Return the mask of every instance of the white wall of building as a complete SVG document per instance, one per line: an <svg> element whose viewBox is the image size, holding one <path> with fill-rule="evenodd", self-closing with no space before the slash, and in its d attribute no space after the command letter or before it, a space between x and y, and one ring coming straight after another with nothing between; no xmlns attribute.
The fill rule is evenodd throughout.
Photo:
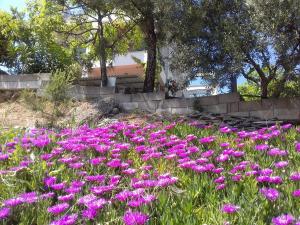
<svg viewBox="0 0 300 225"><path fill-rule="evenodd" d="M112 62L112 65L113 66L118 66L131 65L136 64L138 63L134 61L133 57L134 57L140 60L144 63L147 61L147 52L145 51L136 51L132 52L128 52L127 54L123 55L116 55ZM96 62L94 62L94 67L100 67L100 62L98 61ZM108 64L107 66L111 65L111 64Z"/></svg>

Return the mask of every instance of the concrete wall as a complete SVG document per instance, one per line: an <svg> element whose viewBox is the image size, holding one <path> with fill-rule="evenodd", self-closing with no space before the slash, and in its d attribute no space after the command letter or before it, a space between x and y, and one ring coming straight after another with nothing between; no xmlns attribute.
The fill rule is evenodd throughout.
<svg viewBox="0 0 300 225"><path fill-rule="evenodd" d="M0 90L12 90L31 89L37 89L41 88L43 83L48 81L50 78L50 74L45 73L43 74L33 74L13 75L0 75Z"/></svg>
<svg viewBox="0 0 300 225"><path fill-rule="evenodd" d="M73 85L68 92L68 95L72 98L74 98L78 100L87 100L91 99L104 98L109 97L114 98L115 88L113 87L105 87L89 86L85 86Z"/></svg>
<svg viewBox="0 0 300 225"><path fill-rule="evenodd" d="M153 93L123 94L115 93L115 87L110 87L86 86L75 85L68 91L70 96L71 97L80 100L103 98L114 98L121 108L125 111L143 110L148 112L159 113L166 112L174 114L188 114L194 112L195 110L221 114L226 114L234 116L257 117L263 119L271 119L276 118L282 120L300 120L300 98L265 99L261 100L248 102L242 101L240 96L238 93L226 94L193 98L187 98L165 99L165 92ZM24 89L37 89L39 94L43 94L43 88L50 78L50 74L32 74L30 75L20 75L16 76L4 75L0 75L0 91L12 90L13 91Z"/></svg>
<svg viewBox="0 0 300 225"><path fill-rule="evenodd" d="M227 104L228 104L240 101L240 96L237 94L231 94L212 96L202 97L191 99L193 98L183 98L165 99L165 94L162 92L159 93L144 93L124 95L125 94L119 94L115 96L116 101L119 103L120 107L126 111L132 111L138 109L151 112L167 112L175 114L186 114L194 112L194 108L195 104L200 104L203 111L206 111L218 113L227 113Z"/></svg>
<svg viewBox="0 0 300 225"><path fill-rule="evenodd" d="M155 112L157 113L166 112L174 114L186 114L193 113L197 109L200 111L222 114L226 114L234 116L253 117L257 117L264 120L276 118L282 120L300 120L300 98L265 99L263 100L247 102L241 100L240 95L237 93L217 95L215 96L208 96L191 99L178 98L174 99L164 99L164 93L141 93L139 94L134 94L128 95L120 94L116 94L115 97L121 108L125 111L143 110L149 112Z"/></svg>

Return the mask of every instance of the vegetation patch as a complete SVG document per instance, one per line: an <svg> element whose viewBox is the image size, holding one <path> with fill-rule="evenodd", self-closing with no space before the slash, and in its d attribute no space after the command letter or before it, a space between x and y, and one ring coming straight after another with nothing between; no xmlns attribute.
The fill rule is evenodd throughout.
<svg viewBox="0 0 300 225"><path fill-rule="evenodd" d="M298 163L300 158L300 129L289 124L261 129L253 132L239 131L225 127L220 128L202 125L197 122L184 120L179 118L173 123L155 120L150 123L140 124L124 122L117 122L99 127L92 128L85 125L74 129L65 129L58 131L43 129L17 130L1 130L0 137L1 148L0 157L0 174L2 182L0 184L0 223L6 224L177 224L299 224L299 191L300 171Z"/></svg>

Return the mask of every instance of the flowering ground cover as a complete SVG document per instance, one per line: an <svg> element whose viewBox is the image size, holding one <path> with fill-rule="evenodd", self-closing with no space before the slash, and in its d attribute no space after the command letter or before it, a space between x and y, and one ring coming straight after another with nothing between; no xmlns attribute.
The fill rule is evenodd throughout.
<svg viewBox="0 0 300 225"><path fill-rule="evenodd" d="M222 224L257 225L270 224L279 225L300 224L300 130L290 125L274 126L253 132L239 131L225 127L220 128L202 125L197 122L179 119L175 122L154 122L143 126L124 122L113 123L104 127L92 128L85 126L74 129L65 129L58 132L44 129L1 131L0 136L1 149L0 154L0 224L50 224L54 225L89 224L122 224L131 225L154 224Z"/></svg>

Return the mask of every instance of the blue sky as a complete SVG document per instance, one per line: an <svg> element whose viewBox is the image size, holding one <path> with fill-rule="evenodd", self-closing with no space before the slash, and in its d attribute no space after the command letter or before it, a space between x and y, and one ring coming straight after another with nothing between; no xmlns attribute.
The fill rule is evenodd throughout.
<svg viewBox="0 0 300 225"><path fill-rule="evenodd" d="M16 7L19 9L21 9L25 7L25 0L0 0L0 9L7 11L9 11L11 6Z"/></svg>

